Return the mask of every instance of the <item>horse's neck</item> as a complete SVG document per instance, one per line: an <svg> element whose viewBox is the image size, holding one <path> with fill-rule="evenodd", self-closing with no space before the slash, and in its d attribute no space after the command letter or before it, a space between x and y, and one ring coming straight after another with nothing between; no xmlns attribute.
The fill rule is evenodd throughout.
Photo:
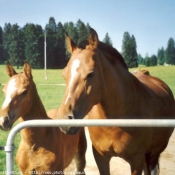
<svg viewBox="0 0 175 175"><path fill-rule="evenodd" d="M134 103L134 101L137 95L136 94L136 86L139 85L139 81L131 74L124 68L119 64L117 62L115 65L107 64L105 62L105 69L109 70L107 71L105 71L105 80L106 82L104 86L105 86L105 92L103 96L102 100L99 106L100 106L106 115L113 117L114 116L120 116L127 115L127 110L128 104L135 105L133 104L131 104L131 97Z"/></svg>
<svg viewBox="0 0 175 175"><path fill-rule="evenodd" d="M27 121L27 120L42 119L49 119L43 105L37 92L34 86L34 93L33 97L34 97L32 101L32 105L30 111L26 114L20 118L20 122ZM44 128L39 127L35 128L27 128L22 130L21 133L22 138L26 140L28 142L35 142L34 140L42 136L43 138L46 133L47 135L47 132L48 128Z"/></svg>
<svg viewBox="0 0 175 175"><path fill-rule="evenodd" d="M35 84L32 90L32 104L30 109L28 113L26 113L23 117L22 115L22 119L25 121L26 120L41 119L48 119L48 117L42 102L40 98L36 89Z"/></svg>

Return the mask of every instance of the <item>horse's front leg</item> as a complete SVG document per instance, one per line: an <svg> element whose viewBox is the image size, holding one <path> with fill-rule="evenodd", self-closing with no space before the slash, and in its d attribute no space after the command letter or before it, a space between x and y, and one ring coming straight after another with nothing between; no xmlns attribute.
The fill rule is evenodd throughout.
<svg viewBox="0 0 175 175"><path fill-rule="evenodd" d="M83 174L85 175L84 168L85 170L86 162L85 157L87 146L87 142L85 134L85 128L80 128L79 134L79 138L77 151L74 157L74 158L76 165L76 174Z"/></svg>
<svg viewBox="0 0 175 175"><path fill-rule="evenodd" d="M134 155L131 159L127 160L130 165L131 169L131 175L142 175L142 171L144 167L145 159L144 155L138 154L140 155Z"/></svg>
<svg viewBox="0 0 175 175"><path fill-rule="evenodd" d="M157 163L153 169L150 169L149 166L148 168L146 164L144 167L144 175L159 175L160 171L159 168L159 164Z"/></svg>
<svg viewBox="0 0 175 175"><path fill-rule="evenodd" d="M94 157L100 173L100 175L110 175L110 167L109 162L111 158L112 157L103 156L98 153L94 147L95 146L92 146L93 152Z"/></svg>

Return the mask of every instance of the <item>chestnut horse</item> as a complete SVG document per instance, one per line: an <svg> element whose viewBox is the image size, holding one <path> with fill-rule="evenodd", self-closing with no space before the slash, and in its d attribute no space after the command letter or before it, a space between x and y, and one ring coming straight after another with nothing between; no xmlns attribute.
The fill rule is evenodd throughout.
<svg viewBox="0 0 175 175"><path fill-rule="evenodd" d="M71 162L74 156L78 174L84 172L85 163L86 140L85 135L83 127L78 134L73 136L63 134L58 127L44 127L36 128L26 128L21 131L21 141L17 153L16 160L20 170L24 174L40 174L55 173L55 171L63 171ZM39 119L55 119L56 117L57 109L54 109L47 113L50 115L48 116L41 101L37 91L36 86L34 82L32 77L30 65L26 61L23 68L24 72L17 74L11 65L7 63L6 67L8 75L11 77L10 79L3 89L3 93L5 94L5 100L2 106L0 113L0 117L1 129L5 130L9 130L12 126L15 121L19 118L21 122L28 120Z"/></svg>
<svg viewBox="0 0 175 175"><path fill-rule="evenodd" d="M84 41L77 46L68 35L66 38L67 42L67 47L72 54L68 64L63 71L63 76L66 82L66 91L62 103L58 112L58 117L65 119L81 119L88 114L89 119L175 119L175 104L172 92L164 82L154 77L146 75L142 73L134 75L128 71L128 69L122 57L117 50L99 41L97 33L92 28L91 30L88 41ZM141 175L142 171L148 175L157 175L159 171L158 161L160 153L165 149L167 145L174 128L161 128L115 127L89 127L89 131L93 146L93 153L99 170L101 175L109 175L110 173L109 162L112 156L118 156L127 161L130 165L132 175ZM79 128L71 127L61 127L62 131L68 134L72 134L77 132Z"/></svg>
<svg viewBox="0 0 175 175"><path fill-rule="evenodd" d="M137 70L136 70L132 73L135 74L141 74L150 75L149 71L147 70L143 70L139 69Z"/></svg>

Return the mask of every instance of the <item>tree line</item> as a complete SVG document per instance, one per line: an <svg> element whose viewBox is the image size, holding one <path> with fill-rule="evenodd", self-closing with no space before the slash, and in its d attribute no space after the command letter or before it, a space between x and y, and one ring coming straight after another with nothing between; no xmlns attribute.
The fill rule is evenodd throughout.
<svg viewBox="0 0 175 175"><path fill-rule="evenodd" d="M151 56L150 57L147 53L144 59L139 53L138 56L138 63L142 65L150 66L163 65L175 65L175 42L173 38L171 37L170 37L167 43L167 47L166 48L162 47L158 49L157 54L157 55L154 54Z"/></svg>
<svg viewBox="0 0 175 175"><path fill-rule="evenodd" d="M78 44L83 40L87 39L90 30L90 26L87 22L86 26L80 19L75 24L72 22L67 22L63 24L59 21L57 25L54 18L50 16L49 21L43 30L42 25L34 24L30 23L21 28L18 24L14 24L6 23L3 29L0 26L0 63L5 63L3 62L9 61L18 68L19 66L23 65L23 61L26 60L31 64L32 68L44 68L44 49L45 39L46 37L47 64L47 68L63 68L67 63L70 57L70 55L66 49L65 38L66 31L72 39ZM111 45L112 45L112 42L107 32L103 41Z"/></svg>
<svg viewBox="0 0 175 175"><path fill-rule="evenodd" d="M65 35L66 31L69 35L77 44L89 37L90 26L87 22L86 26L80 19L75 23L71 22L67 22L63 24L59 21L57 25L54 18L50 16L49 20L44 29L43 29L41 25L36 24L28 23L22 28L16 24L6 23L3 29L0 26L0 63L5 63L3 62L9 61L18 68L19 66L23 65L23 61L26 60L31 64L32 68L44 68L44 51L45 37L47 42L46 48L47 54L47 68L63 68L67 63L70 57L70 53L66 50ZM166 64L170 64L175 65L175 42L173 38L169 38L166 49L162 48L158 49L157 55L149 56L147 53L145 57L137 53L137 45L136 40L134 35L130 35L129 32L124 32L122 43L122 48L121 53L126 63L129 68L136 67L140 64L148 66L153 66ZM107 32L103 40L105 43L112 46L112 41Z"/></svg>
<svg viewBox="0 0 175 175"><path fill-rule="evenodd" d="M164 65L175 65L175 42L173 38L171 38L168 40L166 49L165 49L162 47L158 49L157 54L158 55L154 54L150 56L147 53L144 58L142 55L137 53L137 47L136 40L134 36L135 35L130 35L129 32L125 32L123 36L122 47L122 55L124 58L126 63L129 68L136 67L139 65L151 66Z"/></svg>

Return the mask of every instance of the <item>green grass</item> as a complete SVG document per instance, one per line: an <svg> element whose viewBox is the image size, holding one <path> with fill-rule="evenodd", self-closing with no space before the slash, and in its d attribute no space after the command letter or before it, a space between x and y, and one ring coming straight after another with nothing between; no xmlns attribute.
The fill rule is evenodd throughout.
<svg viewBox="0 0 175 175"><path fill-rule="evenodd" d="M40 97L47 111L54 108L58 108L60 105L64 94L65 88L65 86L60 86L57 84L63 84L65 83L61 75L62 71L63 70L47 70L47 75L48 79L46 81L44 78L44 70L37 70L33 69L32 72ZM162 66L158 66L156 67L142 67L140 68L149 70L150 74L159 78L166 82L169 85L175 95L175 66L167 66L169 67ZM2 90L3 86L9 79L9 78L6 73L5 66L6 65L0 65L0 90ZM4 146L6 144L6 140L9 132L5 132L0 130L0 146ZM5 153L4 151L0 151L0 172L5 170ZM15 155L16 153L20 139L20 134L18 134L15 140L15 147L16 147L15 151ZM1 92L0 94L0 106L1 106L4 100L3 94ZM15 166L14 171L19 171L15 163ZM22 69L21 69L20 69L16 71L21 73ZM131 73L132 72L136 69L130 69ZM50 85L53 84L55 85Z"/></svg>

